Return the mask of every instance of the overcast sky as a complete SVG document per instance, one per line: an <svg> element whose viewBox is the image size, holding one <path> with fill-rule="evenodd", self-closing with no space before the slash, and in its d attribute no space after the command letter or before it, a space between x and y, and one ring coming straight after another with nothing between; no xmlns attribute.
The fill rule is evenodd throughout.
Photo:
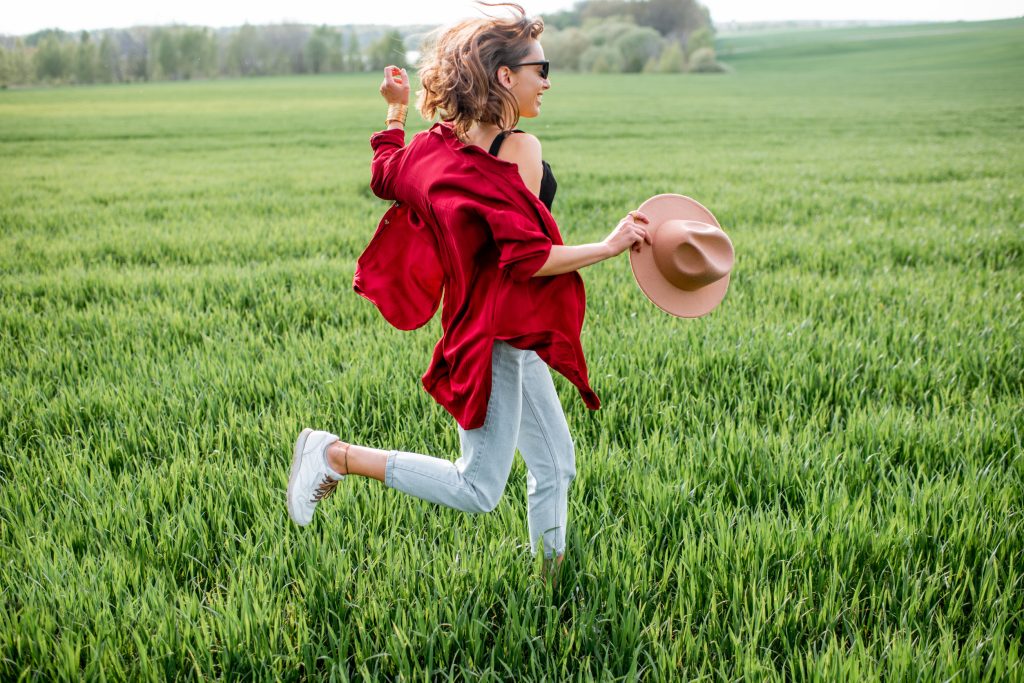
<svg viewBox="0 0 1024 683"><path fill-rule="evenodd" d="M241 25L246 22L257 24L278 23L286 21L313 24L448 24L465 17L482 16L470 0L391 0L385 1L294 0L279 2L228 0L170 0L151 2L136 0L41 0L22 3L12 0L0 15L0 34L21 35L45 28L61 28L67 31L178 23L216 27ZM971 2L944 0L831 0L705 0L714 22L798 20L909 20L936 21L977 20L1012 17L1024 14L1024 4L1019 0L975 0ZM519 4L531 15L571 8L575 0L520 0Z"/></svg>

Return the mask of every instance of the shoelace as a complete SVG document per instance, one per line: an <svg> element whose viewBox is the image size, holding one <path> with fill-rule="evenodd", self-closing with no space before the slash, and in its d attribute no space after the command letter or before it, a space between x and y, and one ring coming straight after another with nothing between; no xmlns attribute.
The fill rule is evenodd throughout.
<svg viewBox="0 0 1024 683"><path fill-rule="evenodd" d="M310 502L316 503L328 497L336 490L338 482L325 475L322 482L318 486Z"/></svg>
<svg viewBox="0 0 1024 683"><path fill-rule="evenodd" d="M312 503L317 503L330 496L336 490L339 480L335 480L325 474L322 481L317 487L311 500ZM348 473L347 457L350 444L346 444L345 453L345 469Z"/></svg>

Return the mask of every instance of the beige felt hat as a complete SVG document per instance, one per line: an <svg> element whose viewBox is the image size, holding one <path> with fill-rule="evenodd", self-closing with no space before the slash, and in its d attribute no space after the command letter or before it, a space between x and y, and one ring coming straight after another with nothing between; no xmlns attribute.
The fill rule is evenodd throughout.
<svg viewBox="0 0 1024 683"><path fill-rule="evenodd" d="M651 235L652 245L642 242L638 251L630 250L630 260L634 276L640 288L651 301L670 314L681 317L700 317L713 310L724 298L729 282L734 260L733 244L709 210L691 198L676 194L660 194L649 198L637 210L649 218L649 223L643 225Z"/></svg>

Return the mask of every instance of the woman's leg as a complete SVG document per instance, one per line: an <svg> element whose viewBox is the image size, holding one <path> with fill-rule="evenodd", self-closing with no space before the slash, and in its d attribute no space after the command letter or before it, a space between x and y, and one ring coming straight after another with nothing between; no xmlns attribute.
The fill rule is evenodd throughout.
<svg viewBox="0 0 1024 683"><path fill-rule="evenodd" d="M456 461L394 450L386 451L357 446L348 446L348 469L350 473L376 478L388 486L425 500L470 512L486 512L494 509L504 490L512 464L518 435L522 405L522 376L524 352L497 340L492 353L492 386L484 425L471 431L459 428L462 456ZM345 443L334 443L328 450L328 464L340 474L345 474Z"/></svg>
<svg viewBox="0 0 1024 683"><path fill-rule="evenodd" d="M329 446L327 452L328 465L337 473L358 475L384 482L386 464L390 452L383 450L337 441Z"/></svg>
<svg viewBox="0 0 1024 683"><path fill-rule="evenodd" d="M535 556L541 543L548 567L553 556L560 563L565 550L568 490L576 474L574 444L548 366L536 353L531 351L524 358L522 390L523 400L518 446L527 466L528 522L531 551Z"/></svg>

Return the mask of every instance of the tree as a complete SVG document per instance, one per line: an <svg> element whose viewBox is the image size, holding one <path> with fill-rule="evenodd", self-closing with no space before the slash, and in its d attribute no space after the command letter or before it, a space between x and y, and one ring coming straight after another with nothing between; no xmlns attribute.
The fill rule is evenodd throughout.
<svg viewBox="0 0 1024 683"><path fill-rule="evenodd" d="M365 68L363 57L358 38L354 28L350 30L348 45L345 54L345 70L352 72L362 72Z"/></svg>
<svg viewBox="0 0 1024 683"><path fill-rule="evenodd" d="M75 58L74 71L75 83L95 83L98 70L98 56L96 44L91 41L88 31L82 31Z"/></svg>
<svg viewBox="0 0 1024 683"><path fill-rule="evenodd" d="M687 53L691 54L698 50L705 48L714 51L714 33L711 27L705 26L692 32L689 36L686 42L686 47Z"/></svg>
<svg viewBox="0 0 1024 683"><path fill-rule="evenodd" d="M206 76L215 72L214 47L210 34L206 28L187 28L182 30L177 40L178 54L178 69L182 78L187 79Z"/></svg>
<svg viewBox="0 0 1024 683"><path fill-rule="evenodd" d="M372 44L368 50L368 56L371 70L381 70L391 64L401 68L407 68L408 66L404 44L400 33L396 30L390 30L377 41Z"/></svg>
<svg viewBox="0 0 1024 683"><path fill-rule="evenodd" d="M37 78L42 81L61 82L67 80L71 72L71 65L72 61L61 42L53 35L48 35L40 41L34 56Z"/></svg>
<svg viewBox="0 0 1024 683"><path fill-rule="evenodd" d="M652 27L664 36L675 38L684 42L693 31L711 24L710 17L707 9L695 0L649 0L645 2L633 3L637 12L637 23L643 25Z"/></svg>
<svg viewBox="0 0 1024 683"><path fill-rule="evenodd" d="M577 8L572 10L564 10L549 14L542 15L545 25L545 32L549 29L564 30L570 27L580 27L582 20L579 8L583 3L577 3Z"/></svg>
<svg viewBox="0 0 1024 683"><path fill-rule="evenodd" d="M574 26L563 31L544 31L540 37L544 50L544 54L551 63L552 69L561 70L579 71L580 55L591 45L591 41L583 31Z"/></svg>
<svg viewBox="0 0 1024 683"><path fill-rule="evenodd" d="M634 27L625 31L614 40L612 44L622 56L622 72L633 73L640 72L648 60L662 52L663 40L657 31L648 27Z"/></svg>
<svg viewBox="0 0 1024 683"><path fill-rule="evenodd" d="M266 74L305 73L309 71L305 50L310 34L308 27L296 24L283 24L260 27L257 34L257 50L263 64L263 70L257 73Z"/></svg>
<svg viewBox="0 0 1024 683"><path fill-rule="evenodd" d="M340 36L332 29L324 25L314 30L306 44L306 61L312 73L320 73L335 70L340 70L341 56Z"/></svg>
<svg viewBox="0 0 1024 683"><path fill-rule="evenodd" d="M170 79L177 80L179 76L179 52L177 42L172 32L165 30L158 30L152 36L150 42L154 45L151 53L156 59L155 69L150 70L159 79Z"/></svg>
<svg viewBox="0 0 1024 683"><path fill-rule="evenodd" d="M125 80L132 81L140 80L147 81L152 77L152 66L150 62L149 33L144 29L132 29L121 33L121 51L124 57L125 65Z"/></svg>
<svg viewBox="0 0 1024 683"><path fill-rule="evenodd" d="M642 4L625 0L592 0L580 3L579 15L584 25L590 20L607 20L613 17L625 17L634 18L636 11L635 5Z"/></svg>
<svg viewBox="0 0 1024 683"><path fill-rule="evenodd" d="M616 16L627 16L636 24L653 28L663 36L685 41L690 33L702 27L711 25L709 12L696 0L591 0L577 3L572 13L563 12L555 15L550 15L559 28L564 28L578 16L577 25L586 25L588 21L607 21ZM545 15L546 21L549 15Z"/></svg>
<svg viewBox="0 0 1024 683"><path fill-rule="evenodd" d="M124 79L121 70L120 57L109 33L103 35L99 48L97 71L97 80L104 83L115 82L119 82Z"/></svg>
<svg viewBox="0 0 1024 683"><path fill-rule="evenodd" d="M5 88L13 82L11 64L12 59L9 51L0 46L0 88Z"/></svg>
<svg viewBox="0 0 1024 683"><path fill-rule="evenodd" d="M580 56L580 69L587 72L602 73L620 73L623 69L623 58L618 49L611 45L593 45Z"/></svg>
<svg viewBox="0 0 1024 683"><path fill-rule="evenodd" d="M232 35L227 48L226 67L229 74L246 76L260 73L262 65L257 52L257 35L255 27L245 24Z"/></svg>
<svg viewBox="0 0 1024 683"><path fill-rule="evenodd" d="M345 60L343 36L337 31L330 28L326 38L328 45L328 55L326 68L328 72L335 73L341 72L345 70Z"/></svg>
<svg viewBox="0 0 1024 683"><path fill-rule="evenodd" d="M17 38L14 42L13 47L6 53L5 66L8 80L4 80L3 84L31 84L35 79L35 69L27 47L22 38Z"/></svg>
<svg viewBox="0 0 1024 683"><path fill-rule="evenodd" d="M686 70L686 65L685 56L681 45L675 41L669 41L667 45L652 66L650 70L655 72L664 73L680 73Z"/></svg>
<svg viewBox="0 0 1024 683"><path fill-rule="evenodd" d="M600 46L613 43L620 36L637 26L629 16L617 16L604 19L590 19L586 20L582 29L592 44Z"/></svg>

